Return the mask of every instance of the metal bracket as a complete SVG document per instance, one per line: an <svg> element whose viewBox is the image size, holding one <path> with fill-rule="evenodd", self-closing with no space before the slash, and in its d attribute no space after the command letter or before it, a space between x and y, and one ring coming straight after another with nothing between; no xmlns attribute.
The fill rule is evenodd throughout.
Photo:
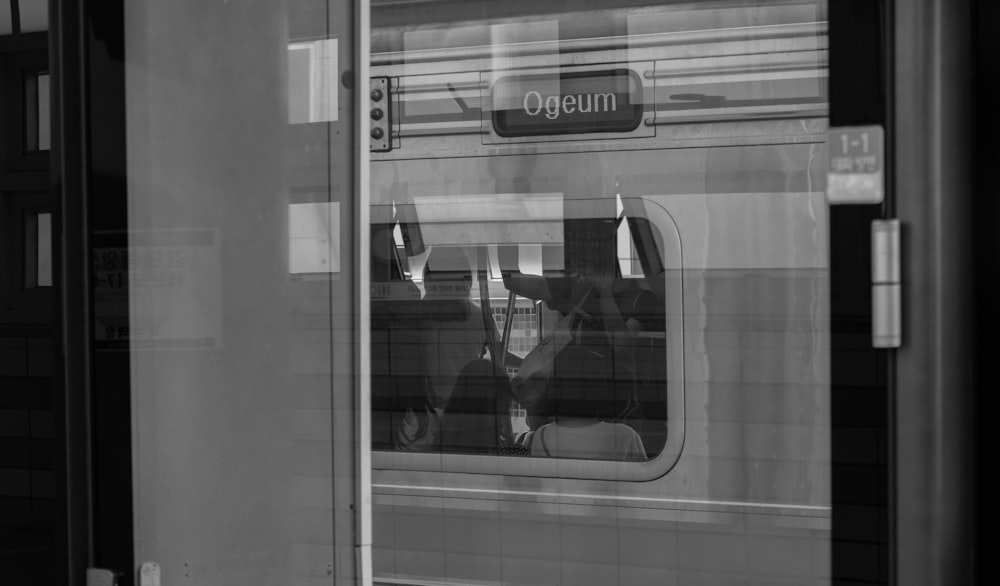
<svg viewBox="0 0 1000 586"><path fill-rule="evenodd" d="M392 107L390 91L391 85L388 77L372 77L370 81L370 152L389 152L392 148Z"/></svg>
<svg viewBox="0 0 1000 586"><path fill-rule="evenodd" d="M119 574L111 570L99 568L88 568L86 571L86 586L117 586Z"/></svg>
<svg viewBox="0 0 1000 586"><path fill-rule="evenodd" d="M872 249L872 343L874 348L900 348L902 337L901 310L901 296L900 223L898 219L872 221L871 227Z"/></svg>
<svg viewBox="0 0 1000 586"><path fill-rule="evenodd" d="M156 562L144 562L139 569L139 586L160 586L161 582L160 567Z"/></svg>

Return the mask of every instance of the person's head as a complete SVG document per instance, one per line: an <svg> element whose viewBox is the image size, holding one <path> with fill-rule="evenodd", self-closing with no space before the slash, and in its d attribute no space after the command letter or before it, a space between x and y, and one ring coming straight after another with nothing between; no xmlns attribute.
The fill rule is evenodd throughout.
<svg viewBox="0 0 1000 586"><path fill-rule="evenodd" d="M610 346L570 345L563 349L556 357L550 387L553 416L560 417L582 418L600 420L613 420L617 414L614 368Z"/></svg>
<svg viewBox="0 0 1000 586"><path fill-rule="evenodd" d="M427 294L434 297L457 298L467 298L472 282L472 276L469 262L462 248L446 247L436 247L431 250L423 270L423 277L424 287Z"/></svg>

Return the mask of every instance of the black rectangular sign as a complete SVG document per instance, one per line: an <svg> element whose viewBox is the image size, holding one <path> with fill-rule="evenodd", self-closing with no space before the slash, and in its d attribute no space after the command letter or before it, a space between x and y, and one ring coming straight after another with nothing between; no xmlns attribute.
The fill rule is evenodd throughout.
<svg viewBox="0 0 1000 586"><path fill-rule="evenodd" d="M546 75L522 75L499 78L493 85L493 127L497 135L504 137L539 136L605 132L610 133L632 132L641 124L643 115L642 86L637 74L627 68L605 71L572 72Z"/></svg>

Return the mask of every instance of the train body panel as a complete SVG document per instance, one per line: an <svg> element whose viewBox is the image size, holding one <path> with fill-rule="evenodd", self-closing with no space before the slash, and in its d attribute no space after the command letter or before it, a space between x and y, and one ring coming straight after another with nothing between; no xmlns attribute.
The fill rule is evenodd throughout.
<svg viewBox="0 0 1000 586"><path fill-rule="evenodd" d="M825 200L826 64L825 22L816 19L689 31L654 30L663 13L628 13L629 36L545 40L510 24L441 26L378 29L372 47L397 49L373 54L372 77L388 80L392 108L391 149L372 152L372 226L391 225L402 267L391 280L373 276L374 305L392 298L388 281L413 281L417 286L424 249L412 249L411 234L419 232L422 246L484 247L492 251L479 259L494 303L501 306L509 293L499 275L510 270L548 276L566 274L577 246L572 221L611 216L632 230L618 236L618 279L655 291L661 308L645 335L660 340L643 359L661 366L658 425L633 424L652 449L648 463L602 462L505 455L401 452L393 449L393 427L377 428L373 458L374 566L378 583L395 584L825 584L830 582L830 327L829 222ZM545 127L587 99L575 80L627 71L629 103L639 104L641 124L608 131L549 135ZM548 114L549 121L507 134L495 112L523 107L522 119ZM405 333L375 325L373 354L390 357ZM641 245L640 220L652 227L652 245ZM372 373L391 377L394 367L387 357ZM503 248L516 248L515 259L503 267ZM448 45L452 33L466 38Z"/></svg>

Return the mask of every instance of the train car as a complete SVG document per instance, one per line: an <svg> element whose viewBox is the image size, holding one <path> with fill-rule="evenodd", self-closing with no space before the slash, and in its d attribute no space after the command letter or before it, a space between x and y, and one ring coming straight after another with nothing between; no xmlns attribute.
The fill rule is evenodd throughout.
<svg viewBox="0 0 1000 586"><path fill-rule="evenodd" d="M376 125L385 135L372 141L372 235L372 278L373 429L374 571L378 583L518 584L821 583L829 581L831 513L829 220L825 202L828 50L825 12L821 4L797 3L762 7L670 6L609 9L500 19L423 22L373 28L371 71ZM617 407L602 421L635 429L645 450L642 461L627 461L620 452L540 451L544 421L566 421L565 393L587 394L574 372L548 372L546 385L562 389L559 404L537 409L529 448L516 456L485 440L471 450L448 439L414 448L399 444L412 394L421 394L419 365L440 360L419 350L468 342L449 330L421 336L431 326L406 316L420 313L422 267L439 249L462 250L479 279L458 294L496 307L521 298L542 318L541 327L527 331L541 354L581 304L596 332L575 331L562 352L619 335L610 319L627 320L637 328L613 349L615 369L590 375ZM524 432L516 388L502 415ZM440 408L441 436L468 405ZM604 283L612 304L601 304L598 283Z"/></svg>

